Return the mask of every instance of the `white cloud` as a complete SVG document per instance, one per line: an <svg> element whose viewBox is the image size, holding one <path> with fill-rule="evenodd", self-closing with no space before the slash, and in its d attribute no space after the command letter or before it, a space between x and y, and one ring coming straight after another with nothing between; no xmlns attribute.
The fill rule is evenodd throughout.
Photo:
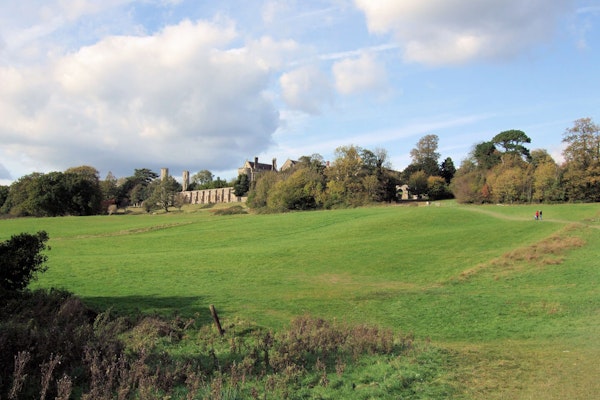
<svg viewBox="0 0 600 400"><path fill-rule="evenodd" d="M53 46L60 46L56 43L49 43L43 40L75 24L83 18L90 18L117 9L133 0L107 0L103 1L87 0L75 0L71 1L59 0L6 0L0 3L0 41L4 43L1 54L5 58L13 61L17 58L25 60L38 59L53 51ZM93 26L87 25L84 31L75 32L78 37L92 35ZM72 31L64 40L69 41L74 40Z"/></svg>
<svg viewBox="0 0 600 400"><path fill-rule="evenodd" d="M502 59L514 56L538 43L548 40L552 37L558 20L573 2L573 0L557 0L550 2L543 0L480 0L476 1L464 0L381 0L377 1L365 0L355 0L356 6L365 13L369 30L377 34L393 33L404 49L405 60L432 65L458 64L480 59Z"/></svg>
<svg viewBox="0 0 600 400"><path fill-rule="evenodd" d="M577 48L581 50L589 50L588 37L593 30L595 26L593 18L600 14L600 6L584 6L586 7L581 7L576 10L576 16L571 23L571 30L575 36Z"/></svg>
<svg viewBox="0 0 600 400"><path fill-rule="evenodd" d="M281 76L280 81L282 97L285 102L291 109L298 110L311 114L319 114L323 106L331 102L332 96L332 92L328 77L314 66L305 66L286 73Z"/></svg>
<svg viewBox="0 0 600 400"><path fill-rule="evenodd" d="M260 37L261 38L248 42L245 49L256 61L260 65L266 69L282 69L292 63L299 55L305 51L298 43L292 40L275 40L267 36Z"/></svg>
<svg viewBox="0 0 600 400"><path fill-rule="evenodd" d="M0 136L4 149L16 154L23 153L35 161L38 168L61 169L84 164L92 165L106 173L109 169L118 174L132 173L133 168L166 166L175 170L200 167L215 170L226 169L267 147L279 123L278 111L265 93L286 52L294 52L293 42L280 43L265 39L254 42L245 47L231 49L231 43L239 37L232 24L184 21L175 26L170 26L151 36L112 36L51 61L47 64L22 68L0 67L0 81L9 83L0 92Z"/></svg>
<svg viewBox="0 0 600 400"><path fill-rule="evenodd" d="M387 86L387 76L385 68L375 60L373 56L364 52L359 58L349 58L336 62L332 68L335 80L336 89L343 94L351 94L369 91L383 91Z"/></svg>
<svg viewBox="0 0 600 400"><path fill-rule="evenodd" d="M265 23L272 23L278 19L280 15L284 14L290 11L296 5L290 1L286 1L268 0L263 4L262 11L262 18Z"/></svg>

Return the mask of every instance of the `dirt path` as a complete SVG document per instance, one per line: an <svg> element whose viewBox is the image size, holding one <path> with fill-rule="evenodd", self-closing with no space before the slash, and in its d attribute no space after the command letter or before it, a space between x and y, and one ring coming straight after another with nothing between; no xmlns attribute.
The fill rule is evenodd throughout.
<svg viewBox="0 0 600 400"><path fill-rule="evenodd" d="M484 206L459 206L460 209L472 212L476 212L490 216L499 219L509 221L528 221L530 220L535 222L532 215L531 217L523 217L511 216L498 212L496 212ZM593 228L600 229L600 225L596 225L584 222L579 221L565 220L550 218L546 218L537 222L545 222L556 223L565 225L572 224L589 227Z"/></svg>

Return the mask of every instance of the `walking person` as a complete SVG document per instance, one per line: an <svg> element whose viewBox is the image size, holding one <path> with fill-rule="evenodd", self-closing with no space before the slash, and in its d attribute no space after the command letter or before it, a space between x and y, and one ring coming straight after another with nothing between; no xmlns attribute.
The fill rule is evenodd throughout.
<svg viewBox="0 0 600 400"><path fill-rule="evenodd" d="M539 219L542 220L542 210L540 210L539 213Z"/></svg>
<svg viewBox="0 0 600 400"><path fill-rule="evenodd" d="M535 215L535 220L538 220L540 216L539 212L540 211L536 210Z"/></svg>

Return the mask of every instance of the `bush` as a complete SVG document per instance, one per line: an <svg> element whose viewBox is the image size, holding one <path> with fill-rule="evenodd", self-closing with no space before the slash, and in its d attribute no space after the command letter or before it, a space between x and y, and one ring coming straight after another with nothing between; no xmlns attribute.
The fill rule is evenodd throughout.
<svg viewBox="0 0 600 400"><path fill-rule="evenodd" d="M243 214L247 214L247 212L244 207L243 207L239 205L235 205L237 206L227 207L229 208L218 209L214 211L214 215L230 215Z"/></svg>
<svg viewBox="0 0 600 400"><path fill-rule="evenodd" d="M93 324L97 315L85 306L79 299L64 291L58 290L37 290L32 292L27 291L7 301L0 309L0 346L4 355L0 360L0 398L7 398L11 391L19 389L17 383L21 382L22 386L18 398L39 398L38 394L45 390L50 390L48 398L54 398L56 387L55 383L48 387L41 378L56 380L66 375L76 386L89 381L87 367L82 358L83 353L93 350L102 351L106 358L120 353L122 348L116 339L110 335L101 335ZM43 368L44 364L48 368L52 367L52 371Z"/></svg>
<svg viewBox="0 0 600 400"><path fill-rule="evenodd" d="M426 386L430 390L448 390L447 386L439 382L441 360L421 366L415 364L423 354L412 346L413 337L394 337L391 331L367 325L351 326L306 316L295 318L289 327L278 332L264 331L242 321L229 325L225 338L209 326L195 326L195 320L176 317L167 320L157 316L146 316L134 321L127 318L114 318L107 312L97 314L68 292L55 290L24 292L0 306L0 344L4 357L0 357L0 398L42 398L96 400L154 398L296 398L403 398ZM384 386L393 390L387 393L365 384L386 379ZM424 378L403 381L401 387L389 386L411 373ZM364 369L373 364L380 364L380 374L365 375ZM362 393L354 392L355 384L363 385ZM193 351L181 353L188 345L193 345Z"/></svg>
<svg viewBox="0 0 600 400"><path fill-rule="evenodd" d="M47 256L41 252L51 249L46 244L49 238L45 231L40 231L35 234L22 233L17 235L13 235L9 240L0 243L0 295L10 292L17 292L27 287L32 280L36 279L39 272L45 272L48 267L44 265L47 260Z"/></svg>

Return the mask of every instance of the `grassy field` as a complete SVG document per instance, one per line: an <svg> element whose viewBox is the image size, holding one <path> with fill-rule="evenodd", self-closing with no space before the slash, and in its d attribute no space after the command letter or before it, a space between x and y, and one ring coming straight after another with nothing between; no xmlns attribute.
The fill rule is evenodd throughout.
<svg viewBox="0 0 600 400"><path fill-rule="evenodd" d="M541 398L594 398L600 391L598 359L600 355L600 272L597 250L600 246L600 204L543 206L544 221L533 221L535 206L461 206L449 201L426 207L381 207L272 215L238 215L218 216L205 208L155 215L122 215L68 218L0 220L0 241L16 233L46 230L50 235L49 270L39 278L38 287L62 287L82 297L89 305L125 312L142 312L194 316L209 323L208 304L215 304L223 320L243 319L277 330L299 315L307 314L332 320L374 324L401 332L412 332L418 340L430 340L455 354L456 365L448 372L464 398Z"/></svg>

